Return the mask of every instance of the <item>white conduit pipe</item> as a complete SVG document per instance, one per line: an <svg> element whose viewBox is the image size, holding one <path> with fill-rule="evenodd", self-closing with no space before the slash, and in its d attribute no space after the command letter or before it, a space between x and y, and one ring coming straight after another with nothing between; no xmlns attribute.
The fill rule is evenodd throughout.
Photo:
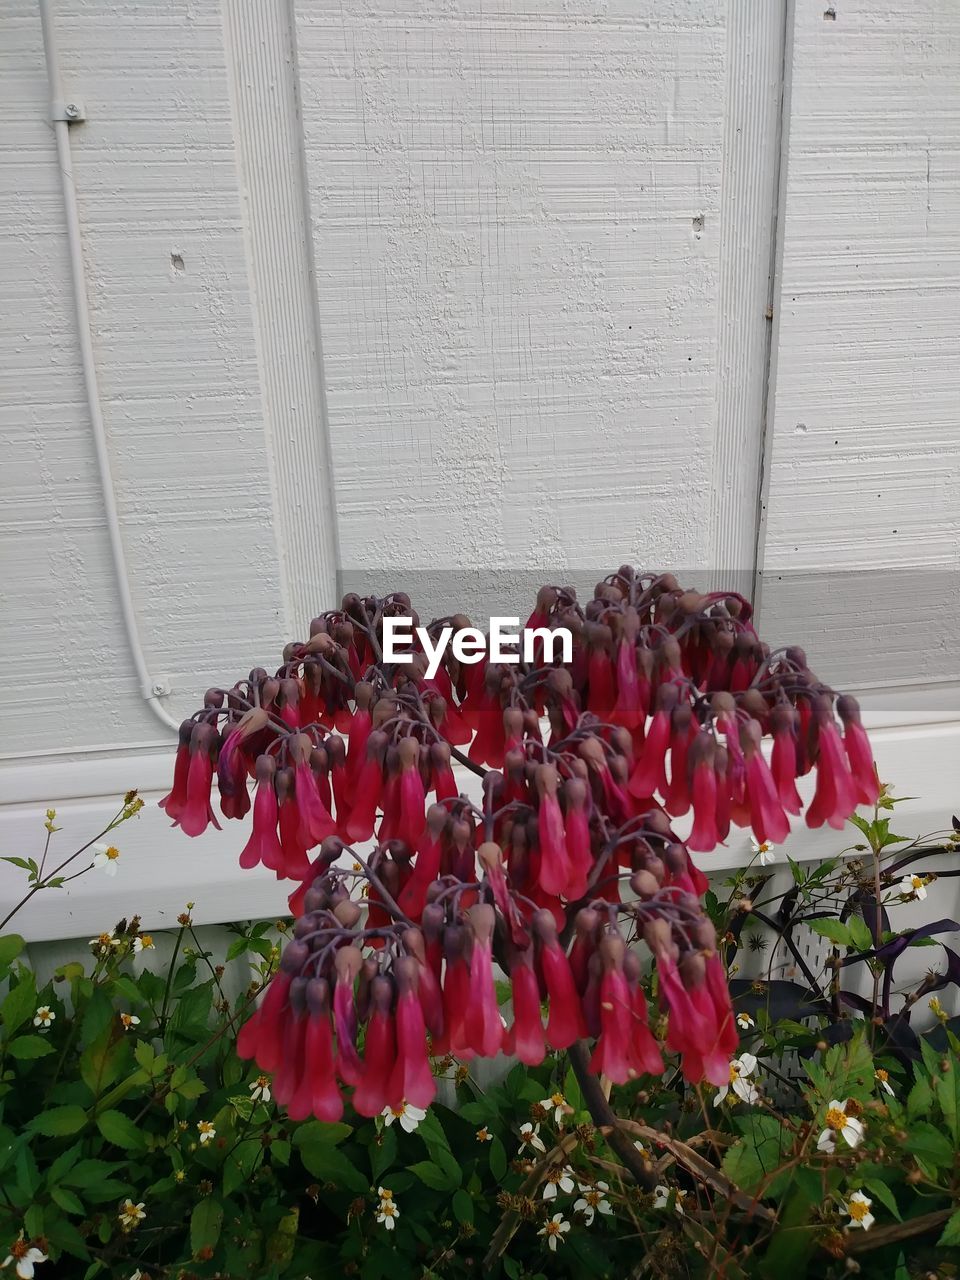
<svg viewBox="0 0 960 1280"><path fill-rule="evenodd" d="M176 731L180 724L166 712L159 699L162 689L149 673L140 639L129 581L111 469L94 356L82 250L80 222L75 190L69 133L70 121L82 119L82 112L64 100L50 0L38 0L51 104L51 111L64 204L77 332L88 411L93 434L112 558L120 607L128 644L143 698L154 714L163 724Z"/></svg>

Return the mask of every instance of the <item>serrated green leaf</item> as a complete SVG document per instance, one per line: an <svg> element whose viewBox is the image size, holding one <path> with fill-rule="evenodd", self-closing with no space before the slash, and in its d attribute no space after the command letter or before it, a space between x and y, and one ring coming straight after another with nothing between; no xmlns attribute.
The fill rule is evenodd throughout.
<svg viewBox="0 0 960 1280"><path fill-rule="evenodd" d="M790 1135L784 1131L778 1118L771 1115L757 1114L737 1118L736 1123L742 1134L742 1139L727 1150L722 1161L723 1171L732 1181L750 1194L755 1193L783 1162L784 1154L790 1144Z"/></svg>
<svg viewBox="0 0 960 1280"><path fill-rule="evenodd" d="M472 1224L474 1220L474 1205L470 1196L464 1189L458 1189L452 1196L452 1209L458 1222Z"/></svg>
<svg viewBox="0 0 960 1280"><path fill-rule="evenodd" d="M219 1240L223 1221L223 1207L219 1201L212 1197L207 1197L196 1204L192 1212L190 1222L190 1237L191 1251L195 1257L203 1249L215 1247Z"/></svg>
<svg viewBox="0 0 960 1280"><path fill-rule="evenodd" d="M78 1132L87 1122L87 1117L83 1108L77 1105L65 1105L42 1112L28 1122L28 1128L45 1136L64 1136Z"/></svg>
<svg viewBox="0 0 960 1280"><path fill-rule="evenodd" d="M846 922L853 944L860 952L872 950L874 946L874 939L864 920L860 916L851 915Z"/></svg>
<svg viewBox="0 0 960 1280"><path fill-rule="evenodd" d="M945 1135L930 1123L918 1121L911 1126L904 1144L905 1149L932 1167L941 1168L949 1166L953 1159L953 1145Z"/></svg>
<svg viewBox="0 0 960 1280"><path fill-rule="evenodd" d="M376 1183L393 1164L396 1158L397 1150L397 1136L394 1127L383 1129L378 1140L371 1144L370 1153L372 1180Z"/></svg>
<svg viewBox="0 0 960 1280"><path fill-rule="evenodd" d="M805 922L812 931L839 945L850 947L854 945L850 929L835 918L812 919Z"/></svg>
<svg viewBox="0 0 960 1280"><path fill-rule="evenodd" d="M951 1215L938 1241L938 1247L960 1246L960 1208Z"/></svg>
<svg viewBox="0 0 960 1280"><path fill-rule="evenodd" d="M494 1136L489 1144L489 1161L491 1173L495 1180L499 1182L506 1175L508 1163L505 1149L500 1139Z"/></svg>
<svg viewBox="0 0 960 1280"><path fill-rule="evenodd" d="M413 1173L429 1188L439 1191L453 1191L458 1185L458 1180L455 1180L437 1164L432 1161L420 1161L408 1166L409 1171Z"/></svg>
<svg viewBox="0 0 960 1280"><path fill-rule="evenodd" d="M11 933L0 936L0 973L4 973L22 952L26 942L20 934Z"/></svg>
<svg viewBox="0 0 960 1280"><path fill-rule="evenodd" d="M106 1110L97 1115L96 1124L102 1135L109 1143L126 1150L137 1151L143 1150L145 1145L143 1136L133 1120L117 1110Z"/></svg>
<svg viewBox="0 0 960 1280"><path fill-rule="evenodd" d="M306 1169L320 1181L332 1183L338 1189L361 1195L369 1190L370 1181L344 1153L330 1143L308 1143L300 1145L300 1158Z"/></svg>
<svg viewBox="0 0 960 1280"><path fill-rule="evenodd" d="M352 1125L340 1122L323 1122L314 1120L298 1125L293 1134L293 1144L299 1148L310 1146L335 1146L341 1143L353 1133Z"/></svg>
<svg viewBox="0 0 960 1280"><path fill-rule="evenodd" d="M903 1220L893 1192L889 1186L878 1178L864 1179L863 1186L881 1202L898 1221Z"/></svg>
<svg viewBox="0 0 960 1280"><path fill-rule="evenodd" d="M55 1203L66 1212L82 1217L86 1211L83 1204L75 1193L62 1186L51 1186L50 1194Z"/></svg>
<svg viewBox="0 0 960 1280"><path fill-rule="evenodd" d="M0 1007L0 1019L8 1035L12 1035L34 1013L37 1006L37 998L35 980L32 973L23 973L16 985L11 988Z"/></svg>
<svg viewBox="0 0 960 1280"><path fill-rule="evenodd" d="M50 1042L41 1035L28 1034L18 1037L10 1042L6 1047L11 1056L19 1060L27 1060L36 1059L53 1053L54 1049Z"/></svg>
<svg viewBox="0 0 960 1280"><path fill-rule="evenodd" d="M918 1076L907 1097L907 1114L910 1119L929 1114L933 1104L933 1095L931 1087L927 1079L922 1076Z"/></svg>
<svg viewBox="0 0 960 1280"><path fill-rule="evenodd" d="M945 1121L947 1129L956 1147L960 1138L960 1089L960 1073L957 1069L957 1061L955 1057L945 1058L948 1070L940 1072L933 1080L933 1087Z"/></svg>

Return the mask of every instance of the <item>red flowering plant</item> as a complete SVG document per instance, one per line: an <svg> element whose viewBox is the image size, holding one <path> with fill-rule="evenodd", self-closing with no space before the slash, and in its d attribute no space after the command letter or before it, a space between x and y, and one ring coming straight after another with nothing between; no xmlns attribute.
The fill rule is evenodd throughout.
<svg viewBox="0 0 960 1280"><path fill-rule="evenodd" d="M275 675L259 667L228 690L214 689L181 728L172 790L161 806L192 837L217 823L210 796L216 778L223 817L244 819L250 810L249 782L256 781L251 834L240 856L241 867L262 865L297 884L289 899L296 924L264 999L239 1033L238 1052L272 1074L274 1096L294 1119L338 1120L348 1097L359 1115L430 1103L436 1091L430 1056L467 1060L507 1052L533 1067L551 1050L567 1050L594 1121L610 1128L609 1144L640 1181L649 1181L649 1169L615 1119L598 1076L616 1084L664 1071L663 1053L678 1054L686 1081L727 1085L739 1038L714 930L702 904L707 881L691 857L725 841L732 826L751 827L758 841L783 841L802 806L795 780L816 771L806 824L841 828L858 803L874 803L879 787L856 702L818 682L798 647L772 651L755 634L750 603L736 593L683 591L671 575L641 575L626 565L604 579L583 607L570 588L542 587L528 622L537 662L460 661L447 650L434 673L420 644L401 662L384 661L384 619L418 617L403 592L381 599L350 596L311 623L309 640L288 645ZM641 947L654 961L665 1036L660 1044L648 1019ZM546 661L545 633L564 627L573 637L570 661ZM513 1022L506 1026L499 1009L494 966L509 976ZM460 792L453 762L483 779L478 800ZM461 615L430 622L427 636L468 624ZM681 841L672 822L692 813L691 833Z"/></svg>

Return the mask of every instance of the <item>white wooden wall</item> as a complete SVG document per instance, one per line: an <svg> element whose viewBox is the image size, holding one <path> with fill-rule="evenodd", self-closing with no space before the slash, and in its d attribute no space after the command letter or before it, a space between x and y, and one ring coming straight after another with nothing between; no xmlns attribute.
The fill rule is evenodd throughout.
<svg viewBox="0 0 960 1280"><path fill-rule="evenodd" d="M512 603L543 575L588 581L623 560L676 569L692 581L760 584L765 633L804 641L821 676L868 692L882 767L916 800L913 820L930 828L948 819L960 767L957 557L960 201L960 13L951 0L547 0L530 7L508 0L51 0L65 86L86 104L87 121L70 129L94 342L128 569L145 656L174 718L191 711L205 687L265 661L335 598L335 581L412 586L425 608L489 603L490 582ZM0 229L0 426L2 509L0 842L20 855L35 850L48 802L79 837L128 786L159 796L169 775L169 735L142 700L121 625L74 331L63 213L36 0L7 0L0 18ZM152 809L124 834L124 875L39 898L24 927L36 936L78 936L134 909L158 926L194 899L203 921L280 909L272 882L233 870L237 833L185 842ZM795 855L814 857L824 846L798 834ZM0 900L15 890L4 866Z"/></svg>

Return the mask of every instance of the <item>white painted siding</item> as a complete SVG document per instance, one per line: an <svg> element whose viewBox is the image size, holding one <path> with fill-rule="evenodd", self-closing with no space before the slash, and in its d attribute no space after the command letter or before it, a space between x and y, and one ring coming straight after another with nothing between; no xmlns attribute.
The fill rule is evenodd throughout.
<svg viewBox="0 0 960 1280"><path fill-rule="evenodd" d="M133 598L150 671L171 683L170 714L188 713L205 687L266 661L332 597L335 570L354 584L409 586L426 609L489 603L490 581L519 609L542 574L591 580L624 559L748 588L761 549L765 633L806 641L815 667L834 683L897 690L874 698L881 766L919 799L916 822L943 825L960 765L960 645L957 538L960 414L960 17L952 0L546 0L534 6L507 0L170 0L51 0L65 82L88 112L71 133L98 372ZM59 803L72 828L96 820L110 795L138 785L157 798L169 765L167 735L142 702L121 625L77 350L61 200L36 0L6 0L0 36L0 219L0 474L3 478L0 687L6 733L0 760L0 843L29 852L45 803ZM156 811L129 830L130 878L37 902L30 936L85 933L110 913L140 909L157 925L192 897L204 921L280 908L282 891L235 872L236 831L193 844L169 835ZM905 568L891 583L865 571ZM14 891L0 868L0 901Z"/></svg>

